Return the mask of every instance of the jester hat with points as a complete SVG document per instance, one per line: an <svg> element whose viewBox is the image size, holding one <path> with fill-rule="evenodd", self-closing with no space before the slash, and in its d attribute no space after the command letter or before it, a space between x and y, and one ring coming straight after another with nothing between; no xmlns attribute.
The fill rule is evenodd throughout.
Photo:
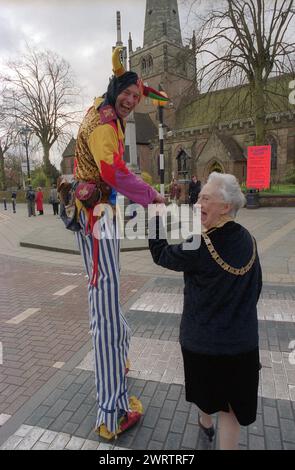
<svg viewBox="0 0 295 470"><path fill-rule="evenodd" d="M114 76L111 80L108 87L107 92L107 97L110 104L114 106L118 95L125 89L131 85L136 85L139 87L141 96L143 95L150 98L155 99L159 101L165 102L169 101L169 97L165 96L158 91L148 86L145 86L142 81L135 72L130 71L126 71L121 61L120 55L122 48L116 47L113 52L112 59L113 70Z"/></svg>

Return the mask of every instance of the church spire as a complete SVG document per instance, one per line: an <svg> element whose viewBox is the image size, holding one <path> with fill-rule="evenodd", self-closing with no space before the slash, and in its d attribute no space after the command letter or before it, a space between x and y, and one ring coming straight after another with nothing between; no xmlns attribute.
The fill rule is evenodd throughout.
<svg viewBox="0 0 295 470"><path fill-rule="evenodd" d="M155 41L159 41L165 39L176 43L182 47L182 42L181 33L177 0L146 0L145 26L144 33L144 47L149 46Z"/></svg>

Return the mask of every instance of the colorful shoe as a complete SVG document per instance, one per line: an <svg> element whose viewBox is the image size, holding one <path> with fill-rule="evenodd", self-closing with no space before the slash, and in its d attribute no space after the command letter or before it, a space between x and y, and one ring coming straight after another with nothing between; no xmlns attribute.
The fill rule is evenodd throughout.
<svg viewBox="0 0 295 470"><path fill-rule="evenodd" d="M109 432L104 424L100 425L95 431L99 436L105 439L110 440L117 437L118 435L134 426L140 419L143 413L143 407L141 402L135 397L133 396L129 398L129 402L130 410L122 414L118 419L118 427L115 433Z"/></svg>

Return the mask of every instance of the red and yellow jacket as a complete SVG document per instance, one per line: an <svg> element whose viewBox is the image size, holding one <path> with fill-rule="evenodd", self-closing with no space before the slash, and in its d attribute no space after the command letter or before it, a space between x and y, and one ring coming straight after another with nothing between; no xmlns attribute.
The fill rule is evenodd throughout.
<svg viewBox="0 0 295 470"><path fill-rule="evenodd" d="M76 148L76 179L86 181L92 181L101 178L114 189L133 201L146 207L155 199L157 192L128 169L123 159L124 151L124 131L113 107L109 105L100 106L103 102L103 98L98 98L89 110L84 119L80 127L77 139Z"/></svg>

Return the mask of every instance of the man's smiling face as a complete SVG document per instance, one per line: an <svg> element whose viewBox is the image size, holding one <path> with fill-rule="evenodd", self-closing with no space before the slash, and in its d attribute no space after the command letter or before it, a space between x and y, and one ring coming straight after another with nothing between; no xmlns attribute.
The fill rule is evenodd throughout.
<svg viewBox="0 0 295 470"><path fill-rule="evenodd" d="M135 106L139 103L140 97L140 92L138 86L133 84L129 86L129 87L125 89L118 95L115 106L116 112L118 116L124 119L134 110Z"/></svg>

